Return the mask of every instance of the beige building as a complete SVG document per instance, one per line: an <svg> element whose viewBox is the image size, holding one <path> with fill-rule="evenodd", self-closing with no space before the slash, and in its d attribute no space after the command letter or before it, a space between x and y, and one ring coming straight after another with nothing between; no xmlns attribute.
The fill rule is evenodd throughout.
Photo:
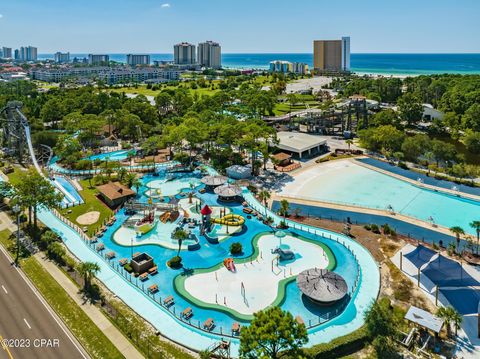
<svg viewBox="0 0 480 359"><path fill-rule="evenodd" d="M340 40L316 40L313 42L314 52L314 69L316 72L331 71L338 72L350 70L350 37L344 37Z"/></svg>

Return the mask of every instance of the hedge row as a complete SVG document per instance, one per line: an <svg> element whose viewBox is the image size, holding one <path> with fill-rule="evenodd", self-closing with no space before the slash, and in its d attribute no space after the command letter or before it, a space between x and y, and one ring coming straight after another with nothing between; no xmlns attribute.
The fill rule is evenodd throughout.
<svg viewBox="0 0 480 359"><path fill-rule="evenodd" d="M310 348L304 349L305 354L310 358L323 359L337 358L349 355L362 349L368 341L369 339L367 331L365 327L361 327L361 328L347 335L335 339L327 343L316 345Z"/></svg>

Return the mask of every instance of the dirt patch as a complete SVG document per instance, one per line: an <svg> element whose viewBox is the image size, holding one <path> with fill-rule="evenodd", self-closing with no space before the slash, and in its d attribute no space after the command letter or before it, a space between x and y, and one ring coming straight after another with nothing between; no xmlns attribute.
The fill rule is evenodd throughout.
<svg viewBox="0 0 480 359"><path fill-rule="evenodd" d="M76 222L81 225L91 225L97 223L100 217L100 212L96 211L92 211L83 214L77 217Z"/></svg>

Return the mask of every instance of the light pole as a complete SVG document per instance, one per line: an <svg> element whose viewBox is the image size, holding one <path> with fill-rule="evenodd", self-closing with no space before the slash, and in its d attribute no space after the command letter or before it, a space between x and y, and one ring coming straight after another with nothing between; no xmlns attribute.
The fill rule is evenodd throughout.
<svg viewBox="0 0 480 359"><path fill-rule="evenodd" d="M20 217L21 209L19 205L17 204L15 205L14 205L12 209L15 214L16 214L17 222L17 231L16 248L15 265L18 265L19 256L20 246Z"/></svg>

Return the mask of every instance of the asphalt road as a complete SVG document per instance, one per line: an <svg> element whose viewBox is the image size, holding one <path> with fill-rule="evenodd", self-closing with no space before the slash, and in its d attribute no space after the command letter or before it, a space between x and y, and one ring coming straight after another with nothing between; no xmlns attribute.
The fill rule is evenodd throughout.
<svg viewBox="0 0 480 359"><path fill-rule="evenodd" d="M3 248L0 246L0 335L3 340L3 346L0 341L0 359L6 358L11 359L52 358L86 359L88 356L62 322L35 289L30 282L26 281L25 275L12 265Z"/></svg>

